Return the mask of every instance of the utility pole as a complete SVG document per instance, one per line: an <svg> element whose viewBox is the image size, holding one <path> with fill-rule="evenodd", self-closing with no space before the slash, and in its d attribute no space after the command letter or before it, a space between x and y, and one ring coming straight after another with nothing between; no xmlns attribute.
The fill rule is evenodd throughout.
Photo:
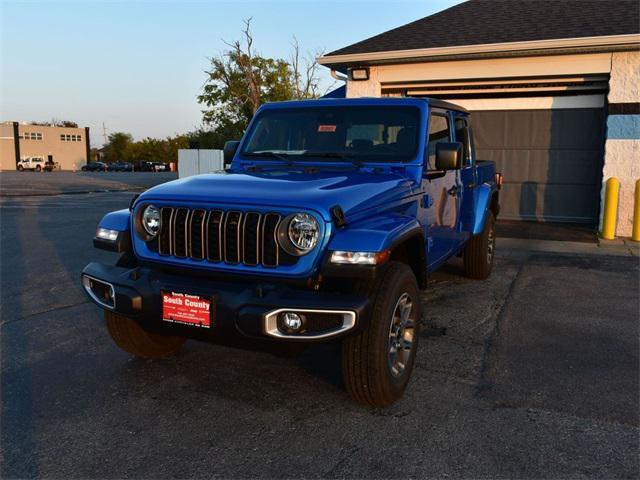
<svg viewBox="0 0 640 480"><path fill-rule="evenodd" d="M104 122L102 123L103 135L103 147L108 143L107 132L107 130Z"/></svg>

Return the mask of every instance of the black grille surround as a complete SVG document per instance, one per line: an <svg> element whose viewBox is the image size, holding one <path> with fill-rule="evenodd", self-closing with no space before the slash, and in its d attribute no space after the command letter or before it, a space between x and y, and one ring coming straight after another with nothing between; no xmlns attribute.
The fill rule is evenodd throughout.
<svg viewBox="0 0 640 480"><path fill-rule="evenodd" d="M197 260L209 263L275 268L279 266L291 266L297 262L299 258L286 253L279 245L277 239L278 228L286 216L276 212L261 212L249 211L177 207L161 206L161 229L155 242L147 242L148 248L163 257Z"/></svg>

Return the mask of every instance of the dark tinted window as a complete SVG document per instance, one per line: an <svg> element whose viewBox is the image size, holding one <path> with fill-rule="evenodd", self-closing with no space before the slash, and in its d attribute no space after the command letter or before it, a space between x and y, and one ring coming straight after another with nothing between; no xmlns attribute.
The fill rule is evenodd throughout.
<svg viewBox="0 0 640 480"><path fill-rule="evenodd" d="M429 126L428 151L428 169L435 169L436 144L442 142L451 142L451 135L449 127L448 118L444 115L432 113L430 117Z"/></svg>
<svg viewBox="0 0 640 480"><path fill-rule="evenodd" d="M468 126L466 119L460 118L456 118L454 123L456 139L457 142L461 142L463 145L463 165L471 165L470 150L470 136Z"/></svg>
<svg viewBox="0 0 640 480"><path fill-rule="evenodd" d="M348 107L317 107L264 110L256 119L248 135L241 155L269 158L269 154L288 156L298 159L307 157L330 158L334 161L336 156L344 156L346 160L351 158L361 161L407 161L413 158L417 151L420 114L418 108L399 106L370 107L350 106Z"/></svg>

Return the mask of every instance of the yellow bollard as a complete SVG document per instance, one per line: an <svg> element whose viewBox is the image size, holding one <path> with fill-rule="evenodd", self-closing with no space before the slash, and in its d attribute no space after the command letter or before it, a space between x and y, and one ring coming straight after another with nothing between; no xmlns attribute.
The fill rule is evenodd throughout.
<svg viewBox="0 0 640 480"><path fill-rule="evenodd" d="M615 233L617 221L618 200L620 183L618 179L614 177L607 180L606 186L604 206L603 225L602 227L601 238L608 240L612 240L615 239Z"/></svg>
<svg viewBox="0 0 640 480"><path fill-rule="evenodd" d="M632 240L640 242L640 179L637 179L635 186L634 209L633 223Z"/></svg>

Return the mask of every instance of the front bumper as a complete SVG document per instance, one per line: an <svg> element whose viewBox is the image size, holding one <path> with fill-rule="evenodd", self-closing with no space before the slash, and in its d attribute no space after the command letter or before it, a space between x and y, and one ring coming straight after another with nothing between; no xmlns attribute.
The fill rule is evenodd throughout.
<svg viewBox="0 0 640 480"><path fill-rule="evenodd" d="M227 281L165 272L161 270L144 267L129 268L90 262L82 272L83 286L90 299L103 308L135 318L145 330L157 333L180 336L219 343L221 338L236 334L246 338L280 341L313 342L329 340L349 334L360 329L368 321L369 300L362 296L298 288L280 283L272 283L256 279ZM162 292L168 290L212 298L215 305L211 328L202 328L162 321ZM332 324L330 329L316 329L298 334L292 334L274 329L274 318L282 310L291 310L299 312L322 312L327 316L343 315L345 321L340 325ZM114 302L101 300L99 292L92 292L87 278L101 285Z"/></svg>

